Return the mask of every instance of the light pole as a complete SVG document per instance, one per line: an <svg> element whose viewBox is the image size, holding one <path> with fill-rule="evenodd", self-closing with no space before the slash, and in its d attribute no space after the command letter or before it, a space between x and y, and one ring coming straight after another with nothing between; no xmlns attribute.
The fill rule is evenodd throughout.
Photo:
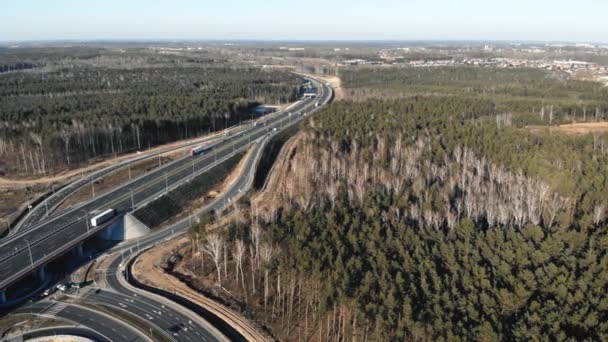
<svg viewBox="0 0 608 342"><path fill-rule="evenodd" d="M95 195L94 182L92 178L91 182L92 196L92 198L95 198Z"/></svg>
<svg viewBox="0 0 608 342"><path fill-rule="evenodd" d="M88 234L90 229L89 224L88 215L87 211L83 210L83 211L85 214L85 219L87 227L87 234Z"/></svg>
<svg viewBox="0 0 608 342"><path fill-rule="evenodd" d="M194 179L195 171L195 165L194 154L192 154L192 176Z"/></svg>
<svg viewBox="0 0 608 342"><path fill-rule="evenodd" d="M166 193L168 193L168 177L166 172L165 175L165 179L166 189Z"/></svg>
<svg viewBox="0 0 608 342"><path fill-rule="evenodd" d="M132 177L131 176L131 164L128 164L128 171L129 179L130 181Z"/></svg>
<svg viewBox="0 0 608 342"><path fill-rule="evenodd" d="M131 206L132 210L134 210L135 207L134 202L133 190L131 189L130 188L130 193L132 208Z"/></svg>

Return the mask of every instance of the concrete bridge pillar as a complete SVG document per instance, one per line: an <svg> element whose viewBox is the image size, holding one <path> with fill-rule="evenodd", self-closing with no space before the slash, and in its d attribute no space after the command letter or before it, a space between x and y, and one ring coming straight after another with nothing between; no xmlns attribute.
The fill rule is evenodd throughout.
<svg viewBox="0 0 608 342"><path fill-rule="evenodd" d="M46 273L44 265L36 270L36 276L39 281L44 282L46 279Z"/></svg>
<svg viewBox="0 0 608 342"><path fill-rule="evenodd" d="M1 289L0 292L0 304L2 304L6 303L6 291L5 289Z"/></svg>
<svg viewBox="0 0 608 342"><path fill-rule="evenodd" d="M83 245L81 244L80 244L76 246L76 250L75 251L77 256L79 257L83 257L84 255Z"/></svg>

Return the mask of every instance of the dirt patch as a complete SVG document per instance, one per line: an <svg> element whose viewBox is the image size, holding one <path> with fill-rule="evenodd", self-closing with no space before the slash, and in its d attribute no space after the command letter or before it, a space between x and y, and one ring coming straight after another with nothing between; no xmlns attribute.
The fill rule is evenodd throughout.
<svg viewBox="0 0 608 342"><path fill-rule="evenodd" d="M561 132L567 134L576 135L592 133L597 133L608 132L608 122L590 122L586 123L580 123L568 124L556 126L528 126L525 128L534 133L543 131L556 132Z"/></svg>
<svg viewBox="0 0 608 342"><path fill-rule="evenodd" d="M0 336L12 335L16 335L24 333L28 331L39 329L65 325L67 321L58 320L56 319L29 314L12 314L1 318L0 321Z"/></svg>
<svg viewBox="0 0 608 342"><path fill-rule="evenodd" d="M284 145L276 159L274 166L268 178L265 189L264 189L259 193L252 197L251 204L253 210L261 215L268 214L271 209L279 206L281 200L278 194L282 193L280 187L285 185L285 176L287 175L291 162L290 157L294 154L299 142L301 141L304 136L303 132L299 132L288 140Z"/></svg>
<svg viewBox="0 0 608 342"><path fill-rule="evenodd" d="M7 229L9 224L17 218L21 212L27 210L29 204L35 202L49 190L40 184L35 186L30 186L12 189L0 188L0 235Z"/></svg>
<svg viewBox="0 0 608 342"><path fill-rule="evenodd" d="M65 335L67 336L59 336L47 337L37 338L29 340L29 341L34 342L85 342L94 341L88 338L78 337L69 336Z"/></svg>
<svg viewBox="0 0 608 342"><path fill-rule="evenodd" d="M237 313L220 304L197 292L173 276L167 273L163 270L162 266L171 255L175 251L191 243L189 237L183 237L162 244L139 256L132 267L134 277L144 284L165 290L181 296L203 307L217 316L236 330L245 337L248 341L268 341L267 337L257 331L255 327L243 317Z"/></svg>

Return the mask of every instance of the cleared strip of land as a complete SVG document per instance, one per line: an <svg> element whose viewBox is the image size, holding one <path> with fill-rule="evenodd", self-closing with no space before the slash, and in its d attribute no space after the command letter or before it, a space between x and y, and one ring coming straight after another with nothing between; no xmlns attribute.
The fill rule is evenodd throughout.
<svg viewBox="0 0 608 342"><path fill-rule="evenodd" d="M547 131L556 132L562 132L568 134L576 135L592 133L597 133L608 132L608 122L589 122L585 123L579 123L569 124L554 126L527 126L526 128L533 132Z"/></svg>

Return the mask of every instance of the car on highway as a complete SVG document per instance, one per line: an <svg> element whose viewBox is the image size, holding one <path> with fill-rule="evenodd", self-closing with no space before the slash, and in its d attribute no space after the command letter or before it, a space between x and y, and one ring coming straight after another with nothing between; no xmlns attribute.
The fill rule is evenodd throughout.
<svg viewBox="0 0 608 342"><path fill-rule="evenodd" d="M56 287L56 289L61 290L59 291L63 291L62 292L67 290L67 287L66 286L62 284L58 284Z"/></svg>
<svg viewBox="0 0 608 342"><path fill-rule="evenodd" d="M179 336L179 332L182 330L187 331L188 329L185 323L178 323L180 324L175 324L171 326L167 329L169 333L173 336Z"/></svg>
<svg viewBox="0 0 608 342"><path fill-rule="evenodd" d="M40 296L41 298L46 297L54 293L55 292L55 288L48 288L50 289L46 289Z"/></svg>

